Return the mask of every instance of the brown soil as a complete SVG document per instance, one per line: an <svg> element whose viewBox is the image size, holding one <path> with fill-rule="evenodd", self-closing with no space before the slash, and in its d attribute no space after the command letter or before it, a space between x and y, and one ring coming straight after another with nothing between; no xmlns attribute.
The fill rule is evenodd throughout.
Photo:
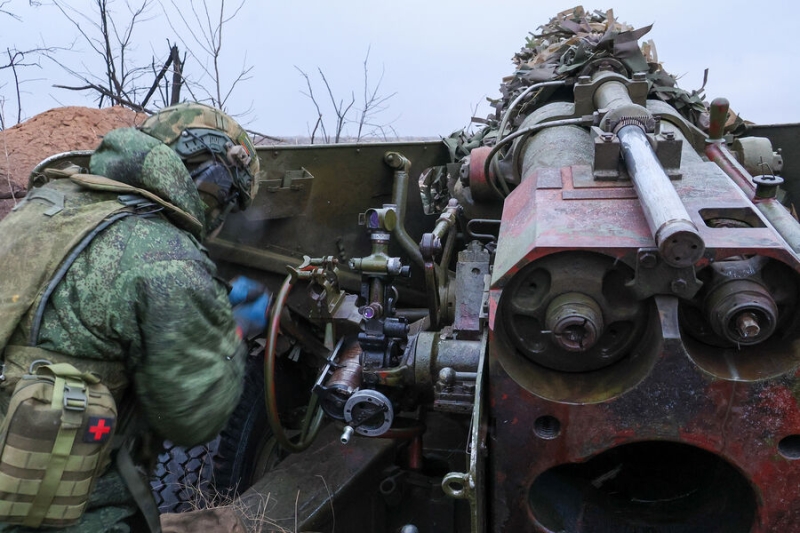
<svg viewBox="0 0 800 533"><path fill-rule="evenodd" d="M145 119L147 115L139 114L127 108L117 106L100 109L77 107L65 107L51 109L15 126L0 132L0 220L13 208L15 200L11 196L19 198L24 195L30 172L39 162L51 155L72 150L95 149L104 134L113 129L138 125Z"/></svg>

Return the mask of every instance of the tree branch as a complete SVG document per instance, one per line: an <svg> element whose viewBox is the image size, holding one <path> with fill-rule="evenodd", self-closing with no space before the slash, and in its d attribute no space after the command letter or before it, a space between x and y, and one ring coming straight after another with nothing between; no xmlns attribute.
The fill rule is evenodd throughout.
<svg viewBox="0 0 800 533"><path fill-rule="evenodd" d="M156 76L152 85L148 92L143 99L141 103L142 106L146 106L147 103L152 95L156 90L160 84L161 81L165 75L173 61L173 57L177 54L177 49L174 45L171 50L168 58Z"/></svg>
<svg viewBox="0 0 800 533"><path fill-rule="evenodd" d="M146 108L119 95L115 94L106 88L87 81L87 85L77 87L61 85L53 85L53 87L58 88L75 91L87 90L91 89L101 94L101 97L105 97L117 104L125 106L139 112L144 112L152 115L154 111Z"/></svg>

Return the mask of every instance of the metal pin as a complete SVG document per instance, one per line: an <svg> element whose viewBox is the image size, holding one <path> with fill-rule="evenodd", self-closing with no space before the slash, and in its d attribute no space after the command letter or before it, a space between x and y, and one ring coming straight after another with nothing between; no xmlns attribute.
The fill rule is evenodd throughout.
<svg viewBox="0 0 800 533"><path fill-rule="evenodd" d="M761 329L756 316L751 312L744 312L737 317L737 328L742 338L746 339L758 336Z"/></svg>

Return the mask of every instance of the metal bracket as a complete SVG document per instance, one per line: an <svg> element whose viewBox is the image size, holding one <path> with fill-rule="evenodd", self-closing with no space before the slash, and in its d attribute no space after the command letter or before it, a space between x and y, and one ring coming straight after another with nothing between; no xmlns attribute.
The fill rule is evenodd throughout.
<svg viewBox="0 0 800 533"><path fill-rule="evenodd" d="M605 131L598 127L594 126L590 130L594 144L594 163L593 176L596 181L608 181L629 180L627 173L621 162L621 149L619 139L614 133ZM681 155L683 140L677 137L673 131L667 131L660 133L648 133L647 136L662 167L670 179L678 179L682 178L681 163Z"/></svg>
<svg viewBox="0 0 800 533"><path fill-rule="evenodd" d="M679 268L670 265L663 261L657 248L640 248L637 253L636 274L634 279L626 285L631 288L638 299L644 299L656 294L671 294L686 299L693 298L703 284L696 276L694 266Z"/></svg>
<svg viewBox="0 0 800 533"><path fill-rule="evenodd" d="M298 170L286 170L281 180L274 179L270 180L265 180L265 185L268 192L276 192L282 189L301 190L306 186L302 180L313 179L313 176L304 168L302 167Z"/></svg>
<svg viewBox="0 0 800 533"><path fill-rule="evenodd" d="M486 530L486 512L484 500L486 488L485 476L487 425L485 417L483 392L486 385L484 378L484 372L486 368L486 351L488 343L488 330L485 330L481 342L482 347L478 367L472 417L470 429L469 460L469 472L450 472L442 479L442 490L452 498L468 500L470 505L471 533L480 533Z"/></svg>
<svg viewBox="0 0 800 533"><path fill-rule="evenodd" d="M245 217L251 220L264 220L291 217L304 212L309 200L314 177L307 169L302 167L299 169L285 170L281 176L277 178L270 177L259 182L263 191L258 193L250 208L244 212Z"/></svg>

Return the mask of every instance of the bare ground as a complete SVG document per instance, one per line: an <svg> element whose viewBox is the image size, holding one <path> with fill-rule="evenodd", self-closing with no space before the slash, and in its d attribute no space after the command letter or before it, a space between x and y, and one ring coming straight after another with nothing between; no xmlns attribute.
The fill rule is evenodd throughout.
<svg viewBox="0 0 800 533"><path fill-rule="evenodd" d="M40 161L52 155L72 150L95 149L104 134L113 129L138 125L145 119L147 115L139 114L127 108L116 106L102 109L79 107L67 107L55 108L37 115L22 123L0 132L0 220L4 217L25 193L30 172Z"/></svg>

